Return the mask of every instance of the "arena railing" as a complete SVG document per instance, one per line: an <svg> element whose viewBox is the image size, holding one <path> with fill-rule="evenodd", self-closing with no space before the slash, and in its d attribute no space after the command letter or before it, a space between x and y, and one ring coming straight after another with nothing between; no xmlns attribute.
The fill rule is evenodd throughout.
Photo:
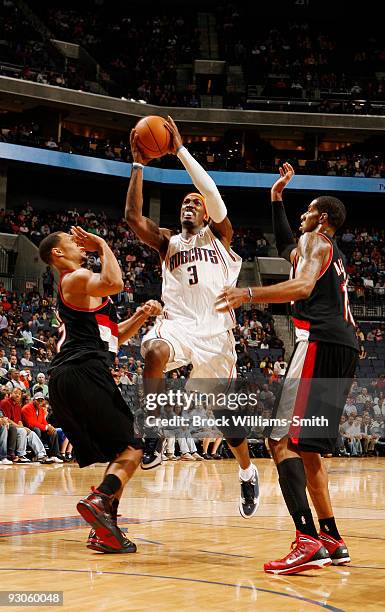
<svg viewBox="0 0 385 612"><path fill-rule="evenodd" d="M73 170L126 178L130 178L131 164L100 158L96 158L32 147L0 142L0 158L20 162ZM344 177L332 176L303 175L297 175L286 189L320 191L333 191L379 193L385 192L385 179L377 178ZM235 187L265 189L271 189L272 177L277 175L271 173L214 171L209 173L219 187ZM191 179L185 170L176 170L153 167L144 167L144 179L150 182L171 185L191 185Z"/></svg>

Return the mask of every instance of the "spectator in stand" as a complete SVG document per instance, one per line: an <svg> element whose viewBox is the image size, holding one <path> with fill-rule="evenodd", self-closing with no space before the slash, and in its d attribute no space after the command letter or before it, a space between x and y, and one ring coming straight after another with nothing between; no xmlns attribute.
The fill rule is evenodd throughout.
<svg viewBox="0 0 385 612"><path fill-rule="evenodd" d="M24 386L24 389L29 396L29 391L30 383L32 380L31 373L30 375L30 370L26 369L28 370L21 370L19 379L20 383Z"/></svg>
<svg viewBox="0 0 385 612"><path fill-rule="evenodd" d="M0 366L1 368L5 368L7 371L9 368L9 361L6 355L5 350L4 348L0 348Z"/></svg>
<svg viewBox="0 0 385 612"><path fill-rule="evenodd" d="M372 419L368 414L364 414L363 417L361 427L361 442L363 454L365 456L370 455L374 455L374 449L379 437L376 433L373 432L372 423Z"/></svg>
<svg viewBox="0 0 385 612"><path fill-rule="evenodd" d="M361 435L361 424L360 417L356 416L355 418L352 413L347 419L347 421L341 426L340 430L343 437L349 453L350 453L350 456L362 456Z"/></svg>
<svg viewBox="0 0 385 612"><path fill-rule="evenodd" d="M8 327L8 320L4 312L4 310L3 306L0 306L0 333L1 335L2 331L7 329Z"/></svg>
<svg viewBox="0 0 385 612"><path fill-rule="evenodd" d="M14 426L10 425L8 419L5 417L0 408L0 465L12 465L13 461L7 458L8 452L8 443L12 447L12 442L8 439L12 435L12 431L14 431L14 440L13 444L16 445L16 429Z"/></svg>
<svg viewBox="0 0 385 612"><path fill-rule="evenodd" d="M287 364L284 360L283 356L279 356L277 360L274 365L274 373L277 377L281 377L285 375L287 368Z"/></svg>
<svg viewBox="0 0 385 612"><path fill-rule="evenodd" d="M30 350L26 350L23 352L23 356L20 361L20 362L23 367L32 367L35 365L31 360L31 354Z"/></svg>
<svg viewBox="0 0 385 612"><path fill-rule="evenodd" d="M380 391L378 395L374 397L373 412L375 416L385 416L385 396L384 392Z"/></svg>
<svg viewBox="0 0 385 612"><path fill-rule="evenodd" d="M368 393L368 389L365 387L363 387L361 391L356 398L356 403L359 404L363 404L363 405L367 402L373 402L373 400L372 396Z"/></svg>
<svg viewBox="0 0 385 612"><path fill-rule="evenodd" d="M55 428L47 422L44 407L45 398L42 392L38 392L34 394L32 401L24 405L21 411L23 423L38 435L41 440L48 445L48 456L53 458L54 463L63 463L63 460L59 456L60 451L59 450L58 435Z"/></svg>
<svg viewBox="0 0 385 612"><path fill-rule="evenodd" d="M48 385L46 383L46 378L44 373L39 372L36 377L36 384L33 385L32 390L32 394L34 395L39 391L43 393L45 399L46 398L47 398L49 393L48 389Z"/></svg>
<svg viewBox="0 0 385 612"><path fill-rule="evenodd" d="M25 387L20 381L20 372L12 366L17 359L15 356L11 356L10 359L10 365L11 367L8 373L9 382L6 385L11 392L14 388L20 389L22 391L26 390L25 389Z"/></svg>
<svg viewBox="0 0 385 612"><path fill-rule="evenodd" d="M26 455L27 444L31 448L37 461L44 463L48 462L44 447L38 436L27 427L24 427L21 416L22 392L18 389L14 389L8 398L5 398L0 401L0 409L3 416L7 417L9 425L16 427L17 435L16 457L13 462L24 463L30 462Z"/></svg>

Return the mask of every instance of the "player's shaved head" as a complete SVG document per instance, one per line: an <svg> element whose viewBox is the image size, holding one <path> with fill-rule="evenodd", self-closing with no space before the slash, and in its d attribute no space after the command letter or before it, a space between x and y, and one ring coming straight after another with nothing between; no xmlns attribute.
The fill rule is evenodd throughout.
<svg viewBox="0 0 385 612"><path fill-rule="evenodd" d="M331 226L336 230L337 230L342 226L345 221L346 217L346 210L344 204L337 198L330 196L321 196L314 199L314 204L317 209L320 213L328 213L328 220Z"/></svg>

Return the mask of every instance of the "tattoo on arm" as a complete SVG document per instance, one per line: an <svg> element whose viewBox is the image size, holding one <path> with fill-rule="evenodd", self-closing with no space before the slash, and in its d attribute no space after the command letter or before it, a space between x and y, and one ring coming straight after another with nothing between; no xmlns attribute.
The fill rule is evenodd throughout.
<svg viewBox="0 0 385 612"><path fill-rule="evenodd" d="M330 253L330 245L320 236L313 232L309 232L301 237L298 243L297 250L299 261L296 271L296 278L306 278L310 281L316 282L321 272L325 262Z"/></svg>

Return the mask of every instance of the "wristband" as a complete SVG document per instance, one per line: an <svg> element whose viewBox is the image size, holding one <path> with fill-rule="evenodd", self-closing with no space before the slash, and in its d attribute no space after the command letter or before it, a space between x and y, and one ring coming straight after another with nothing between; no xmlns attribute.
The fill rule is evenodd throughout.
<svg viewBox="0 0 385 612"><path fill-rule="evenodd" d="M249 302L251 303L253 298L252 291L250 287L248 287L249 298Z"/></svg>
<svg viewBox="0 0 385 612"><path fill-rule="evenodd" d="M133 162L132 165L133 168L138 168L143 169L144 167L144 165L138 162Z"/></svg>

